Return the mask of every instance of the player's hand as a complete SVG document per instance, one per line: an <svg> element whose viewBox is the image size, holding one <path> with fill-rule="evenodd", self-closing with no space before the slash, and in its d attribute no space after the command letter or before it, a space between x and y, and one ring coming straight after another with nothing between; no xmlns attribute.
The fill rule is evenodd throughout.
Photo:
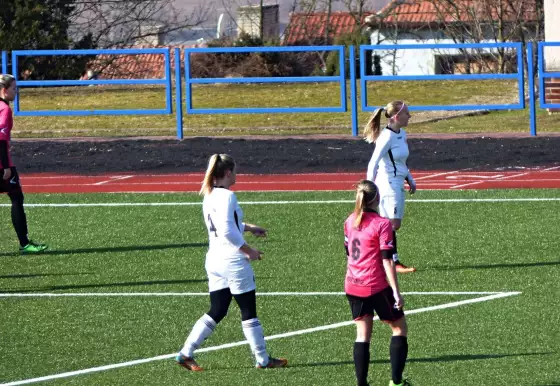
<svg viewBox="0 0 560 386"><path fill-rule="evenodd" d="M263 228L258 226L254 226L251 230L250 232L255 236L258 237L265 237L267 236L267 232L266 229Z"/></svg>
<svg viewBox="0 0 560 386"><path fill-rule="evenodd" d="M404 300L402 296L399 291L394 291L393 293L395 300L395 308L399 310L401 310L404 306Z"/></svg>
<svg viewBox="0 0 560 386"><path fill-rule="evenodd" d="M416 182L408 179L407 178L407 182L409 186L409 192L410 194L414 194L415 193L417 188L416 187Z"/></svg>
<svg viewBox="0 0 560 386"><path fill-rule="evenodd" d="M247 254L247 257L249 261L261 260L263 252L259 250L252 248L251 248Z"/></svg>
<svg viewBox="0 0 560 386"><path fill-rule="evenodd" d="M10 168L5 168L3 172L3 180L9 180L11 177L12 176L12 172Z"/></svg>

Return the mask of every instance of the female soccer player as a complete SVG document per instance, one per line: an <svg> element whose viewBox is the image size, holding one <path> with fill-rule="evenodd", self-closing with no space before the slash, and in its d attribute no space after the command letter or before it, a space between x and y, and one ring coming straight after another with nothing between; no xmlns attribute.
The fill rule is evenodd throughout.
<svg viewBox="0 0 560 386"><path fill-rule="evenodd" d="M416 272L415 268L406 266L400 262L397 247L396 231L400 229L404 213L405 200L404 181L408 182L410 194L414 194L416 190L416 183L406 164L409 153L405 128L408 123L410 116L407 105L402 101L395 101L390 103L384 108L377 109L371 117L364 130L365 140L370 143L375 143L375 148L367 169L367 179L375 182L379 189L380 197L379 212L384 217L390 219L392 225L394 249L392 257L396 265L397 272L402 273ZM380 121L382 112L389 121L385 128L381 130Z"/></svg>
<svg viewBox="0 0 560 386"><path fill-rule="evenodd" d="M47 245L33 242L28 237L28 232L26 216L24 209L24 197L16 168L13 164L10 155L10 144L11 132L13 125L13 118L11 109L8 103L14 100L17 93L16 82L15 78L11 75L7 74L0 74L0 192L7 193L12 203L11 212L12 223L20 243L20 253L25 254L31 254L40 253L47 249Z"/></svg>
<svg viewBox="0 0 560 386"><path fill-rule="evenodd" d="M355 342L353 355L358 386L368 386L367 380L370 355L370 344L374 310L378 317L392 328L393 334L390 344L390 358L392 369L392 379L389 386L403 386L411 384L402 377L408 352L407 333L407 325L403 310L404 301L400 293L394 262L392 258L393 240L392 226L389 220L380 216L376 211L379 203L379 193L375 184L368 180L361 180L357 187L355 209L344 223L345 245L348 260L345 284L345 291L357 329L357 337Z"/></svg>
<svg viewBox="0 0 560 386"><path fill-rule="evenodd" d="M249 246L243 238L243 231L249 232L258 237L266 237L266 230L258 226L243 222L243 213L237 201L236 195L229 189L236 181L235 161L227 154L213 154L210 159L200 193L204 195L203 206L204 219L208 231L209 245L205 265L209 282L210 310L196 322L176 360L182 366L189 370L196 371L202 370L193 357L194 352L214 330L219 322L226 316L233 296L241 310L242 329L256 359L256 368L275 368L287 366L287 360L270 357L266 349L263 329L257 315L254 273L250 261L261 260L262 252Z"/></svg>

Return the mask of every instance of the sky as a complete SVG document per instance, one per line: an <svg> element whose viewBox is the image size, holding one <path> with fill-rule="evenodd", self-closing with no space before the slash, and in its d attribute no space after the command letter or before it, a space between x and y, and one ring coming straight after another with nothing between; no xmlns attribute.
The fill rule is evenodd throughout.
<svg viewBox="0 0 560 386"><path fill-rule="evenodd" d="M236 9L240 6L252 4L259 4L259 0L174 0L174 3L177 8L184 11L189 12L197 7L207 6L212 10L209 14L209 19L207 23L210 25L216 25L220 13L226 13L228 11L234 14ZM265 0L264 4L280 4L280 23L288 23L289 19L289 13L293 8L294 0ZM366 6L366 10L378 10L389 2L389 0L369 0ZM345 10L347 9L343 1L335 0L333 3L334 10Z"/></svg>

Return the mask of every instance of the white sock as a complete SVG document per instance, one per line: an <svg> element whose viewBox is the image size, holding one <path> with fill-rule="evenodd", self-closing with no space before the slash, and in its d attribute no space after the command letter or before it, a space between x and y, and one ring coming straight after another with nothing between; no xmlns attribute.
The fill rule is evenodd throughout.
<svg viewBox="0 0 560 386"><path fill-rule="evenodd" d="M268 364L269 358L268 354L266 350L266 344L264 338L264 332L262 327L258 318L254 318L248 320L242 321L242 326L244 334L249 343L249 344L258 364L265 366Z"/></svg>
<svg viewBox="0 0 560 386"><path fill-rule="evenodd" d="M205 314L195 323L183 347L180 352L183 355L189 357L193 357L194 351L211 335L214 330L216 326L216 323L209 315Z"/></svg>

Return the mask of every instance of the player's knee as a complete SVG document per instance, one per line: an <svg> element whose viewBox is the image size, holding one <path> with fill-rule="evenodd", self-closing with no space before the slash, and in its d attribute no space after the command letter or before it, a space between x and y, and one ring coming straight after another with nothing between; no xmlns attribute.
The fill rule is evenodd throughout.
<svg viewBox="0 0 560 386"><path fill-rule="evenodd" d="M17 191L8 193L8 195L13 205L16 205L23 204L24 200L24 196L22 191L20 190Z"/></svg>
<svg viewBox="0 0 560 386"><path fill-rule="evenodd" d="M399 319L395 321L389 323L391 327L393 332L393 336L407 336L408 331L407 328L406 318L404 316Z"/></svg>
<svg viewBox="0 0 560 386"><path fill-rule="evenodd" d="M245 306L241 308L240 307L242 321L248 320L252 319L257 318L256 305L254 306L248 305L250 306Z"/></svg>
<svg viewBox="0 0 560 386"><path fill-rule="evenodd" d="M228 311L228 307L223 306L225 305L215 304L211 304L210 311L206 314L209 316L213 319L216 323L217 324L227 316Z"/></svg>
<svg viewBox="0 0 560 386"><path fill-rule="evenodd" d="M391 220L392 229L395 231L399 230L401 226L401 220L399 219L391 219L390 222Z"/></svg>

